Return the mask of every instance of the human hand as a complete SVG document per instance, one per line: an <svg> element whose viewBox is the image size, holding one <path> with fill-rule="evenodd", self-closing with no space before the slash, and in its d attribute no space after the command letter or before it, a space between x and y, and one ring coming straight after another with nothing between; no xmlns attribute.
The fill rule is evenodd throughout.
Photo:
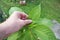
<svg viewBox="0 0 60 40"><path fill-rule="evenodd" d="M8 34L4 36L6 36L11 34L21 29L23 26L28 24L32 22L32 20L28 20L27 17L28 19L28 15L23 12L22 12L17 11L13 12L11 16L4 22L0 25L4 27L0 28L3 29L5 33L6 34Z"/></svg>

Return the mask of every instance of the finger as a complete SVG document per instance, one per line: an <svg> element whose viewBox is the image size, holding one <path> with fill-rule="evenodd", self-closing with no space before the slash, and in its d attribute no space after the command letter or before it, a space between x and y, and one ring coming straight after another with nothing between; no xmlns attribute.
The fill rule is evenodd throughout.
<svg viewBox="0 0 60 40"><path fill-rule="evenodd" d="M26 25L32 23L32 20L24 20L24 24Z"/></svg>
<svg viewBox="0 0 60 40"><path fill-rule="evenodd" d="M23 12L17 11L13 12L19 17L17 18L23 19L23 20L28 18L28 15Z"/></svg>

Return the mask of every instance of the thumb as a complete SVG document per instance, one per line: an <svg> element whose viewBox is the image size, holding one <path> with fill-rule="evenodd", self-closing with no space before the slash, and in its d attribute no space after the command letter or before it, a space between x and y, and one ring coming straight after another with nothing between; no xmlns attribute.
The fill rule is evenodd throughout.
<svg viewBox="0 0 60 40"><path fill-rule="evenodd" d="M32 23L32 20L24 20L24 24L26 25Z"/></svg>

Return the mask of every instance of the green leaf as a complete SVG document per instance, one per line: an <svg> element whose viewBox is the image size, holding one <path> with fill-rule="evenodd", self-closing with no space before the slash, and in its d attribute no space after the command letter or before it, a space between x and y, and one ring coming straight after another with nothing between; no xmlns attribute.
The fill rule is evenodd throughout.
<svg viewBox="0 0 60 40"><path fill-rule="evenodd" d="M34 28L32 28L32 32L36 35L39 40L56 40L55 36L54 36L53 32L47 26L44 26L44 25L39 25L37 24L37 25L36 24ZM38 26L37 25L38 25Z"/></svg>
<svg viewBox="0 0 60 40"><path fill-rule="evenodd" d="M25 30L21 36L20 36L18 40L21 40L19 39L24 40L35 40L35 39L31 33L32 32L28 29L25 29Z"/></svg>
<svg viewBox="0 0 60 40"><path fill-rule="evenodd" d="M8 37L8 40L17 40L18 36L19 38L19 33L17 32L13 34L11 35L13 36Z"/></svg>
<svg viewBox="0 0 60 40"><path fill-rule="evenodd" d="M30 18L33 20L33 23L29 25L27 25L28 27L25 27L20 31L17 33L17 35L16 34L11 35L10 37L9 36L7 40L56 40L56 38L53 32L49 28L49 27L47 27L46 25L41 24L39 22L37 23L37 21L40 21L39 19L40 19L40 15L41 15L41 5L38 5L38 6L32 9L32 11L29 13ZM45 19L43 21L45 21ZM43 22L40 22L43 23ZM18 37L19 34L19 37ZM21 32L21 31L23 31ZM33 14L34 13L34 14ZM37 16L37 17L36 16ZM42 21L42 20L41 20ZM16 36L15 36L16 35Z"/></svg>
<svg viewBox="0 0 60 40"><path fill-rule="evenodd" d="M40 16L42 14L42 17L47 17L47 18L56 19L56 20L60 20L58 17L60 16L59 14L60 14L60 11L59 11L60 10L60 7L59 7L60 5L59 5L60 3L59 3L59 0L43 0L41 1L41 0L39 0L37 1L37 0L34 0L32 1L32 0L27 0L27 5L24 6L21 6L18 1L20 1L20 0L17 0L16 2L13 0L13 2L11 0L2 0L0 1L0 4L2 8L8 14L8 9L13 6L17 6L20 7L20 8L18 8L18 12L19 10L21 11L20 8L21 8L27 13L30 11L29 16L33 20L33 23L31 25L28 26L28 28L27 27L25 32L18 31L18 32L11 35L10 37L9 36L7 40L37 40L38 37L38 40L41 39L41 40L56 40L56 39L53 33L52 32L48 27L46 27L46 25L50 26L50 24L48 23L49 21L48 22L47 21L45 21L45 19L41 19L40 22L38 21L40 19ZM14 12L15 10L11 10L11 13L9 12L10 15L12 12ZM40 6L37 6L40 3L42 4L42 8L41 5ZM41 14L39 13L40 10ZM23 31L25 28L22 30ZM37 7L35 7L36 5ZM31 11L31 9L33 10ZM37 23L37 21L39 22ZM32 34L32 37L31 37ZM58 5L56 6L56 5ZM15 8L15 9L17 9ZM41 10L41 9L43 9ZM49 31L47 32L47 31ZM52 36L50 37L50 36ZM35 8L34 8L35 7ZM33 8L33 9L32 9ZM37 10L36 9L37 9ZM38 10L39 9L39 10ZM42 12L41 11L42 11ZM46 22L47 22L47 23ZM43 26L44 25L44 26ZM46 27L46 28L45 27ZM46 29L46 30L45 29Z"/></svg>
<svg viewBox="0 0 60 40"><path fill-rule="evenodd" d="M41 25L36 24L35 27L34 25L31 26L34 26L33 28L29 28L29 27L24 28L24 31L22 32L17 36L10 36L7 40L56 40L56 39L53 33L47 26ZM14 33L13 35L15 35ZM19 36L19 37L18 38L18 36ZM16 38L17 38L18 39L16 39Z"/></svg>
<svg viewBox="0 0 60 40"><path fill-rule="evenodd" d="M22 12L22 9L18 7L11 7L11 9L9 11L10 16L14 11L18 11Z"/></svg>
<svg viewBox="0 0 60 40"><path fill-rule="evenodd" d="M41 11L41 4L31 10L29 13L29 17L34 21L38 21L40 19Z"/></svg>

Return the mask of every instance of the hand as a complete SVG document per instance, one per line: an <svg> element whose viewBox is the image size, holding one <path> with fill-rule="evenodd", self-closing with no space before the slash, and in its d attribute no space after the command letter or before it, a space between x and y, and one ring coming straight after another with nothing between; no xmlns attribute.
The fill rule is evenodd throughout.
<svg viewBox="0 0 60 40"><path fill-rule="evenodd" d="M0 29L4 30L5 34L6 34L8 35L4 35L6 36L11 34L21 29L23 26L28 24L32 22L32 20L28 20L27 17L28 19L28 15L23 12L22 12L17 11L13 12L11 16L4 22L0 25L2 26Z"/></svg>

